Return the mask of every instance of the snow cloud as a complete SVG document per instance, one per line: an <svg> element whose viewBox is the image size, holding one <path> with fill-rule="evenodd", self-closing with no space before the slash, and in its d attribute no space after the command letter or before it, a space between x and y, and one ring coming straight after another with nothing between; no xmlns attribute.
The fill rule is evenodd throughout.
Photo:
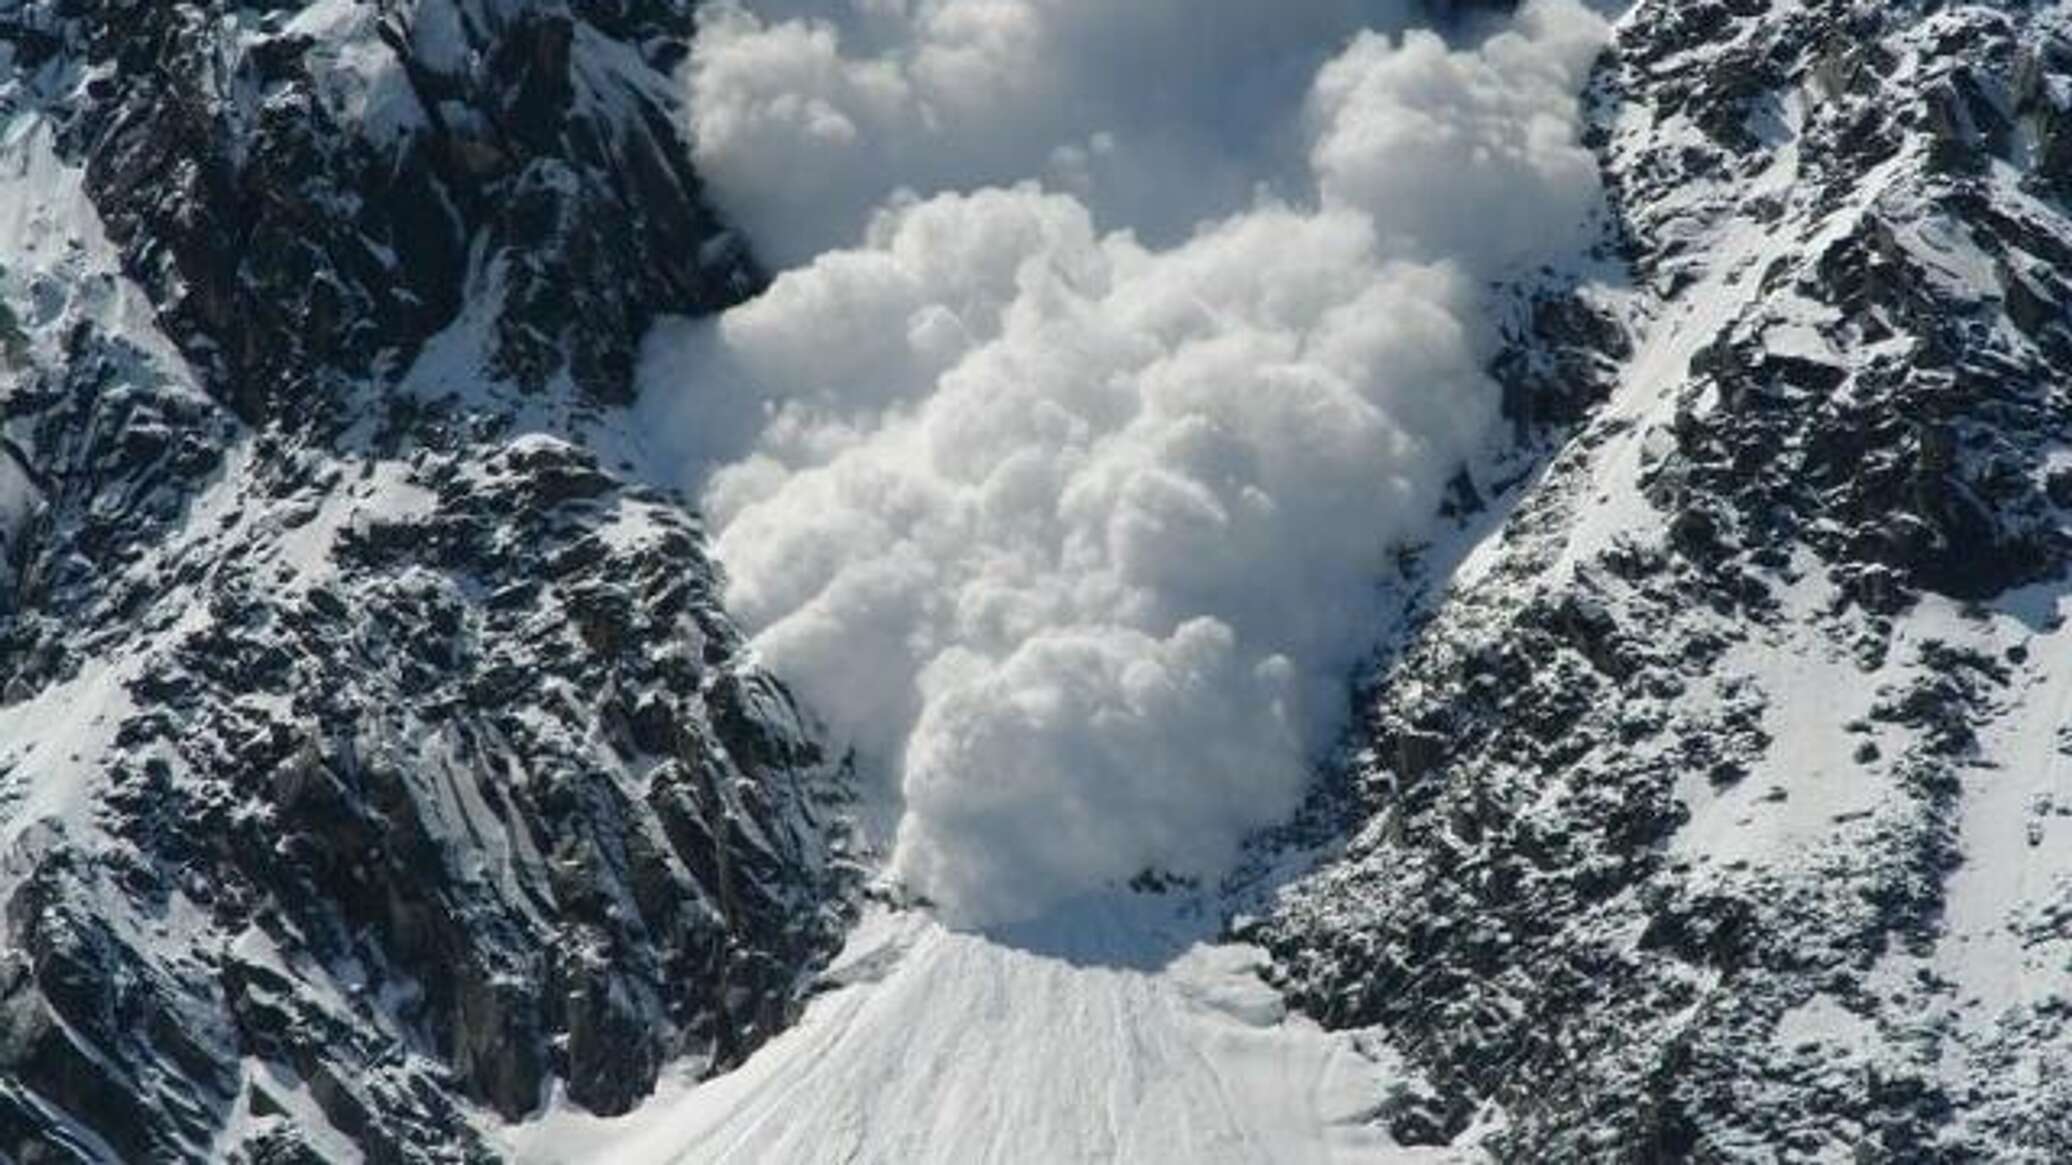
<svg viewBox="0 0 2072 1165"><path fill-rule="evenodd" d="M692 61L692 129L701 171L769 258L787 265L856 241L869 213L901 188L927 193L1038 179L1089 204L1101 220L1162 243L1184 235L1201 219L1241 208L1259 183L1303 178L1302 137L1293 123L1318 67L1361 28L1401 26L1413 6L1406 0L1240 0L761 0L708 6Z"/></svg>
<svg viewBox="0 0 2072 1165"><path fill-rule="evenodd" d="M696 153L716 196L763 253L789 265L767 294L715 322L665 327L650 344L649 393L682 401L732 606L764 659L834 731L884 772L900 811L893 870L965 925L1011 922L1148 867L1213 876L1248 833L1291 812L1345 712L1345 682L1376 631L1375 587L1394 545L1421 534L1445 481L1489 442L1497 394L1482 372L1493 351L1482 296L1489 281L1576 250L1598 197L1593 160L1578 144L1577 92L1607 28L1577 0L1529 0L1515 17L1460 44L1405 25L1408 5L1328 0L1203 5L1196 0L769 0L712 6L690 68Z"/></svg>

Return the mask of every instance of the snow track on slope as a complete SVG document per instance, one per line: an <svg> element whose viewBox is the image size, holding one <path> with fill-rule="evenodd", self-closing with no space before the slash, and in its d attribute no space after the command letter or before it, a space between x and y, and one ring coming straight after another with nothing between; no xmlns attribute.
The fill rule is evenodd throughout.
<svg viewBox="0 0 2072 1165"><path fill-rule="evenodd" d="M1101 904L1073 909L1071 916L995 937L950 931L920 913L876 913L859 928L802 1021L737 1070L702 1085L676 1084L630 1116L605 1121L557 1104L543 1119L505 1133L521 1163L609 1161L633 1165L725 1165L848 1162L876 1165L1113 1162L1119 1165L1254 1163L1344 1165L1467 1160L1458 1151L1401 1149L1384 1132L1374 1107L1406 1078L1393 1056L1358 1034L1328 1033L1287 1009L1256 973L1264 956L1254 948L1193 942L1184 924L1143 920L1144 906Z"/></svg>

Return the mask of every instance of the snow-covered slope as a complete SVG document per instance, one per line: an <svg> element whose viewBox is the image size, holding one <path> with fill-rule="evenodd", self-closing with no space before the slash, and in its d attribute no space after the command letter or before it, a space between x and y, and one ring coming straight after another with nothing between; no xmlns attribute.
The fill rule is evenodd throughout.
<svg viewBox="0 0 2072 1165"><path fill-rule="evenodd" d="M1157 896L1077 903L1052 917L992 936L947 931L921 913L873 911L821 979L824 990L797 1025L735 1072L699 1087L664 1088L644 1109L614 1121L563 1113L521 1128L509 1138L517 1162L725 1163L839 1161L952 1165L968 1161L1286 1163L1401 1165L1471 1159L1460 1151L1398 1148L1376 1117L1414 1087L1387 1048L1355 1033L1328 1033L1288 1009L1258 977L1263 951L1213 942L1214 930Z"/></svg>
<svg viewBox="0 0 2072 1165"><path fill-rule="evenodd" d="M319 3L296 5L22 3L0 6L0 921L0 1159L28 1161L486 1160L480 1113L524 1116L557 1090L596 1111L623 1111L649 1092L664 1062L718 1070L786 1024L802 973L837 948L846 915L842 765L819 750L782 688L742 657L694 516L637 461L638 435L618 412L647 318L731 302L757 285L753 267L703 208L673 127L670 69L691 29L687 4Z"/></svg>
<svg viewBox="0 0 2072 1165"><path fill-rule="evenodd" d="M1602 158L1629 247L1633 285L1601 297L1633 348L1596 406L1529 486L1504 493L1465 569L1429 581L1445 592L1367 697L1366 746L1337 805L1348 851L1293 887L1254 937L1277 952L1280 982L1330 1022L1381 1026L1440 1087L1447 1131L1501 1109L1500 1155L1533 1160L2061 1160L2072 1148L2063 1116L2064 905L2062 715L2067 409L2065 102L2068 28L2059 6L1664 2L1636 6L1593 94Z"/></svg>

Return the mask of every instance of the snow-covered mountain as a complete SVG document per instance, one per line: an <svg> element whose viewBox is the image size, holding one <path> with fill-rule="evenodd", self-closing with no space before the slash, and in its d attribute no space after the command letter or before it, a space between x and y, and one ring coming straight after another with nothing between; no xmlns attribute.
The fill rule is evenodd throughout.
<svg viewBox="0 0 2072 1165"><path fill-rule="evenodd" d="M833 952L846 916L838 767L805 732L783 689L740 659L692 513L640 475L638 434L622 413L642 328L657 311L702 311L752 292L760 276L704 210L673 127L669 72L690 30L687 4L322 3L301 5L26 3L0 10L0 323L4 325L0 758L5 917L0 966L0 1157L26 1161L486 1160L481 1114L523 1117L551 1088L600 1113L646 1096L665 1062L730 1065L787 1023L803 970Z"/></svg>
<svg viewBox="0 0 2072 1165"><path fill-rule="evenodd" d="M807 3L719 4L700 61L693 0L314 0L269 4L0 0L0 1161L2056 1161L2072 1155L2072 969L2067 511L2072 511L2072 10L2050 3L1665 0L1583 5L1293 3L1264 25L1062 2L988 40L963 4L856 4L852 23L788 23ZM897 478L979 376L1043 381L1042 354L1130 397L992 396L1054 460L965 500L948 477ZM1216 416L1268 377L1281 393L1354 380L1394 427L1361 446L1315 425L1282 447L1106 423L1116 399ZM1275 192L1202 229L1103 236L1161 173L1199 179L1177 203L1214 205L1241 146ZM1275 702L1362 657L1343 744L1300 783L1243 779L1304 754ZM766 228L876 210L864 244L766 273L722 211L773 182L798 186L739 217ZM1297 114L1142 149L1165 105L1133 101L1139 72L1192 101L1293 99ZM1354 516L1317 539L1262 522L1179 543L1228 478L1259 514ZM1556 210L1603 193L1579 233L1502 230L1521 189ZM1272 466L1383 449L1375 495ZM1025 521L1029 498L1137 539L1100 548ZM919 513L955 535L868 545L797 514L889 529ZM879 395L791 426L817 375ZM879 623L811 594L784 608L788 571L837 579ZM1021 628L1038 591L1097 668ZM1270 599L1235 602L1217 588L1274 570L1242 553L1286 546ZM1425 411L1411 370L1500 400ZM686 474L686 450L707 448L760 511ZM1200 51L1140 52L1116 39L1199 25ZM973 109L1043 146L1041 175L1020 163ZM927 149L936 168L905 196L875 186ZM1067 46L1077 71L979 68ZM1389 577L1341 594L1385 533ZM778 369L761 412L720 393ZM868 505L814 476L865 467ZM976 774L912 769L918 753L1001 770ZM1258 827L1232 869L1213 836ZM954 543L984 569L911 552Z"/></svg>
<svg viewBox="0 0 2072 1165"><path fill-rule="evenodd" d="M1532 1160L2063 1160L2072 1149L2061 1063L2067 988L2066 680L2067 312L2068 11L2057 5L1702 3L1642 4L1624 22L1589 96L1631 282L1542 306L1527 337L1575 359L1518 359L1510 376L1520 400L1588 401L1525 481L1499 488L1459 542L1435 544L1407 581L1415 622L1365 697L1360 754L1324 812L1346 851L1292 887L1257 930L1297 1004L1337 1025L1380 1025L1435 1084L1404 1130L1436 1141L1500 1112L1499 1155Z"/></svg>

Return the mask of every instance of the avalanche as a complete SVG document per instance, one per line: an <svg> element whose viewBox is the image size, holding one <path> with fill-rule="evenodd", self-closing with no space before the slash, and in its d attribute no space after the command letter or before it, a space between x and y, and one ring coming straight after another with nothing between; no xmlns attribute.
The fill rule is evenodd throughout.
<svg viewBox="0 0 2072 1165"><path fill-rule="evenodd" d="M759 655L875 774L898 825L886 841L896 875L958 926L1012 923L1150 868L1205 879L1227 867L1245 836L1292 813L1343 721L1346 682L1381 631L1375 583L1429 527L1449 479L1496 446L1497 387L1484 372L1499 345L1489 284L1569 262L1595 238L1597 168L1581 141L1577 93L1609 30L1578 0L1533 0L1507 21L1463 25L1452 44L1393 5L1311 4L1293 24L1310 43L1272 43L1270 78L1247 73L1252 22L1220 18L1187 25L1169 3L1124 21L1106 3L940 2L906 12L765 22L722 4L692 61L692 134L724 209L768 233L849 223L861 237L780 274L766 294L710 322L667 330L650 348L645 394L675 402L729 580L726 601ZM1132 220L1122 178L1075 187L1044 172L1058 150L1091 133L1120 172L1168 165L1175 184L1249 164L1257 186L1173 242L1162 219ZM1250 111L1253 132L1215 131L1219 100L1153 101L1169 83L1185 95L1215 91L1219 72L1270 107ZM868 215L857 204L884 184L854 137L931 163ZM1147 67L1052 110L1043 76L1088 74L1118 55ZM1178 162L1151 148L1156 129L1192 146ZM994 135L952 118L998 105ZM1292 168L1263 142L1306 144ZM1181 39L1111 44L1162 30Z"/></svg>
<svg viewBox="0 0 2072 1165"><path fill-rule="evenodd" d="M1607 31L1582 5L1548 0L1453 44L1417 28L1322 37L1286 116L1251 113L1309 143L1293 181L1257 148L1190 132L1185 162L1136 154L1144 126L1107 133L1112 92L1040 118L1002 93L1001 125L1021 150L919 111L970 112L975 74L942 63L999 49L978 24L1033 52L1066 53L1109 18L1103 6L943 3L840 20L760 20L726 4L693 60L693 134L725 208L766 234L786 226L844 244L798 258L765 295L710 324L670 326L649 346L646 395L681 401L736 616L755 631L758 656L893 784L880 793L893 881L927 905L869 914L799 1022L734 1072L702 1084L683 1076L631 1115L601 1120L565 1103L499 1135L520 1162L1388 1162L1480 1159L1471 1133L1444 1151L1401 1146L1385 1130L1428 1089L1373 1032L1324 1032L1263 982L1261 951L1219 939L1230 903L1213 890L1151 897L1116 888L1146 865L1214 881L1246 835L1293 810L1340 721L1345 680L1382 626L1373 591L1397 544L1422 536L1449 475L1492 448L1494 327L1482 283L1569 258L1592 238L1595 164L1580 143L1576 93ZM1262 189L1174 240L1167 222L1130 222L1130 183L1062 182L1051 169L1071 141L1098 139L1112 170L1169 163L1176 179L1251 163ZM876 136L916 166L916 183L864 216L887 176L839 171L846 146ZM1234 56L1146 45L1182 70ZM1208 92L1218 78L1185 74L1180 90ZM879 47L853 58L843 33Z"/></svg>

